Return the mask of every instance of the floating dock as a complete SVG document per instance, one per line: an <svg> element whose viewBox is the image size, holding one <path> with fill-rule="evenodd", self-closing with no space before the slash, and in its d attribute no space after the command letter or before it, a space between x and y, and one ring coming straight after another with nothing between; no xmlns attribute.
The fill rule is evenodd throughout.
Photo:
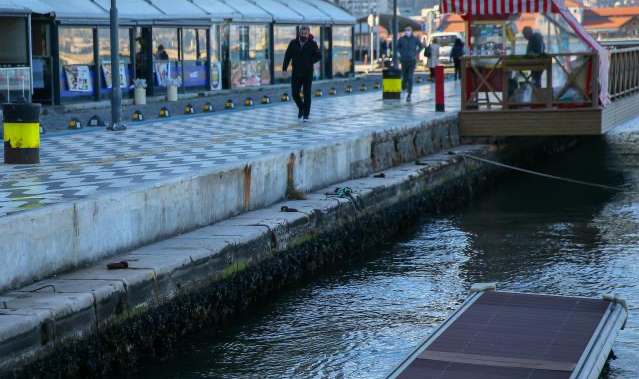
<svg viewBox="0 0 639 379"><path fill-rule="evenodd" d="M424 379L428 378L453 379L592 379L598 378L611 352L613 342L625 325L628 313L626 301L611 294L599 299L495 291L494 284L475 284L471 290L471 296L406 359L388 375L386 379Z"/></svg>

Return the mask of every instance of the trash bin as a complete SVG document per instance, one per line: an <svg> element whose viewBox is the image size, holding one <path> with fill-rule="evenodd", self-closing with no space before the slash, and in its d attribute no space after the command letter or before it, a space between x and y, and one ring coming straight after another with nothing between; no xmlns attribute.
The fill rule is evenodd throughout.
<svg viewBox="0 0 639 379"><path fill-rule="evenodd" d="M383 100L392 99L398 100L401 99L401 92L402 86L401 71L397 69L391 67L383 70L383 78L382 82L383 88Z"/></svg>
<svg viewBox="0 0 639 379"><path fill-rule="evenodd" d="M39 156L40 140L40 118L41 105L27 102L24 98L12 103L2 104L4 129L4 162L7 164L36 164L40 162Z"/></svg>

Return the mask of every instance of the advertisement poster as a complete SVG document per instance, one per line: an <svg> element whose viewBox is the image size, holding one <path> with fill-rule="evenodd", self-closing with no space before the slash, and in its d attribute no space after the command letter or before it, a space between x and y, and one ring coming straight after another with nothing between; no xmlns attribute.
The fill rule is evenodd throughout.
<svg viewBox="0 0 639 379"><path fill-rule="evenodd" d="M161 62L159 63L155 63L154 66L156 78L158 86L165 87L167 86L167 82L171 75L171 70L169 62Z"/></svg>
<svg viewBox="0 0 639 379"><path fill-rule="evenodd" d="M234 88L248 86L256 86L270 84L270 72L269 68L270 62L267 60L256 60L254 61L236 61L232 63L231 72L231 86Z"/></svg>
<svg viewBox="0 0 639 379"><path fill-rule="evenodd" d="M66 75L68 88L71 92L93 92L92 81L89 66L85 65L73 65L71 66L64 66L64 70Z"/></svg>
<svg viewBox="0 0 639 379"><path fill-rule="evenodd" d="M211 90L221 90L223 85L222 82L222 67L221 62L212 62L211 67Z"/></svg>
<svg viewBox="0 0 639 379"><path fill-rule="evenodd" d="M207 70L206 65L202 63L203 64L197 65L185 65L184 70L184 87L205 87L207 83Z"/></svg>
<svg viewBox="0 0 639 379"><path fill-rule="evenodd" d="M112 67L110 63L102 64L102 69L105 81L106 87L108 88L112 88L112 71L111 67ZM120 88L127 88L129 87L127 79L126 71L126 67L124 64L120 64L120 68L119 72L120 76Z"/></svg>

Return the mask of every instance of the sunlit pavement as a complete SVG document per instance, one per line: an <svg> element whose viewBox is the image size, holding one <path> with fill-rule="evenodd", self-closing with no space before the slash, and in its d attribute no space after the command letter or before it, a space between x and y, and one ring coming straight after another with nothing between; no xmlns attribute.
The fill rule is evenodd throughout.
<svg viewBox="0 0 639 379"><path fill-rule="evenodd" d="M41 144L41 165L0 165L0 216L61 202L73 200L103 192L120 190L153 181L158 181L234 163L245 162L292 148L339 140L353 134L387 129L401 123L421 119L427 120L434 115L434 87L428 84L415 86L411 102L381 100L381 89L358 92L345 96L314 98L310 123L303 123L297 120L297 110L293 102L277 104L266 107L232 111L222 111L209 115L176 118L131 127L125 132L108 132L101 129L83 133L44 135ZM459 110L459 83L450 81L445 84L447 113Z"/></svg>

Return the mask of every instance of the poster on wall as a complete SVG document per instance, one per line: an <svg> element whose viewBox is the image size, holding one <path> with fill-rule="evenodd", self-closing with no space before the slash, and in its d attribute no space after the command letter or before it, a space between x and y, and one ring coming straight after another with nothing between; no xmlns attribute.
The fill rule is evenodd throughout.
<svg viewBox="0 0 639 379"><path fill-rule="evenodd" d="M93 92L92 81L89 66L85 65L72 65L70 66L64 66L64 70L66 75L67 80L68 90L72 92Z"/></svg>
<svg viewBox="0 0 639 379"><path fill-rule="evenodd" d="M232 63L231 82L232 87L256 86L270 84L270 72L269 68L270 62L267 60L257 60L253 61L246 61L234 62Z"/></svg>
<svg viewBox="0 0 639 379"><path fill-rule="evenodd" d="M159 86L163 87L167 87L167 82L171 76L171 70L169 62L160 62L154 64L156 79Z"/></svg>
<svg viewBox="0 0 639 379"><path fill-rule="evenodd" d="M222 81L222 67L221 62L212 62L211 67L211 90L221 90L223 86Z"/></svg>
<svg viewBox="0 0 639 379"><path fill-rule="evenodd" d="M110 62L102 64L102 69L105 81L106 87L108 88L112 88L112 71ZM126 71L126 67L124 64L120 64L119 70L120 78L120 88L127 88L129 87L127 79Z"/></svg>
<svg viewBox="0 0 639 379"><path fill-rule="evenodd" d="M184 87L205 87L207 84L207 66L204 64L199 64L197 65L185 65L184 69Z"/></svg>

